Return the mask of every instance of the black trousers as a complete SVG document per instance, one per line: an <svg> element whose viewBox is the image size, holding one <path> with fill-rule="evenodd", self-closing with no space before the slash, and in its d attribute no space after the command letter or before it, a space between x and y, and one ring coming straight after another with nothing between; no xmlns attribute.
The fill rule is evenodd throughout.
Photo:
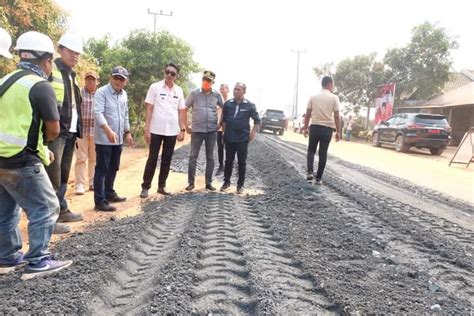
<svg viewBox="0 0 474 316"><path fill-rule="evenodd" d="M225 142L225 150L226 156L224 172L224 183L230 183L230 179L234 163L235 155L237 154L238 163L239 179L238 177L237 187L243 187L245 179L246 167L246 163L248 151L248 142Z"/></svg>
<svg viewBox="0 0 474 316"><path fill-rule="evenodd" d="M224 165L224 148L223 137L223 133L222 131L218 131L217 134L217 142L218 154L218 158L219 168L222 168Z"/></svg>
<svg viewBox="0 0 474 316"><path fill-rule="evenodd" d="M308 174L313 173L314 158L317 148L319 143L319 158L316 179L322 179L327 159L327 153L332 136L333 129L329 127L320 125L311 125L309 132L309 142L307 152L307 170Z"/></svg>
<svg viewBox="0 0 474 316"><path fill-rule="evenodd" d="M153 134L151 134L151 139L149 149L149 155L146 164L143 177L142 189L150 189L151 185L156 169L159 152L163 143L161 158L161 163L159 175L158 187L163 189L166 185L166 181L169 174L171 163L172 158L176 142L176 136L168 136Z"/></svg>

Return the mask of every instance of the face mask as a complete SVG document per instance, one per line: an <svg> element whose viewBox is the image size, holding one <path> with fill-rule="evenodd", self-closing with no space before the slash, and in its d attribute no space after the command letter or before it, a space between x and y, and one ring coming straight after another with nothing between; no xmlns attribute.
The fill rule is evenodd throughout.
<svg viewBox="0 0 474 316"><path fill-rule="evenodd" d="M212 86L210 82L206 81L202 81L202 87L204 90L208 90L211 89L211 85Z"/></svg>

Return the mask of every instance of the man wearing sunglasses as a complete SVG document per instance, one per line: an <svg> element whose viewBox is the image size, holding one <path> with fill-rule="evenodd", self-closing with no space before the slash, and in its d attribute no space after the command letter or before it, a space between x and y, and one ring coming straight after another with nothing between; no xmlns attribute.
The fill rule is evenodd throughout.
<svg viewBox="0 0 474 316"><path fill-rule="evenodd" d="M147 198L150 187L155 173L160 147L162 147L161 162L158 185L158 193L164 195L171 195L165 190L167 178L169 174L173 152L176 144L176 140L183 141L185 133L184 123L180 121L179 111L184 111L185 107L183 91L178 85L174 83L179 72L179 67L173 63L169 63L165 67L163 80L152 84L149 89L145 101L146 108L145 125L145 139L149 147L149 154L143 176L142 190L140 196L142 198Z"/></svg>
<svg viewBox="0 0 474 316"><path fill-rule="evenodd" d="M195 186L195 182L196 166L199 153L203 141L205 142L206 154L205 186L207 190L214 191L217 189L212 185L212 179L214 167L214 152L217 139L218 122L217 107L223 108L223 101L220 93L212 89L215 77L215 73L206 69L203 74L202 81L202 87L192 91L186 101L186 111L183 112L182 119L185 125L185 129L191 136L191 148L188 169L188 185L186 188L187 192L193 190ZM192 124L191 129L188 125L187 118L187 110L192 108Z"/></svg>
<svg viewBox="0 0 474 316"><path fill-rule="evenodd" d="M116 202L123 202L127 199L118 195L113 188L116 175L120 165L120 159L124 141L130 146L133 146L133 140L130 131L128 101L127 94L124 88L128 82L129 74L127 70L121 66L116 66L112 71L108 84L98 89L95 95L94 106L95 121L94 128L96 151L96 165L94 179L94 194L95 210L100 211L115 211L117 208L109 204Z"/></svg>

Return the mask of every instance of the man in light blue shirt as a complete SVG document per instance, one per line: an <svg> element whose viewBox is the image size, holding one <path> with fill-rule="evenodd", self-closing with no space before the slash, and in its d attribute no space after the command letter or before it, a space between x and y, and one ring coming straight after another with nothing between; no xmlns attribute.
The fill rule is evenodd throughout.
<svg viewBox="0 0 474 316"><path fill-rule="evenodd" d="M127 94L124 88L128 82L129 74L125 67L117 66L112 71L108 84L98 89L95 95L94 105L95 123L94 130L96 150L96 165L94 179L94 192L95 210L102 211L116 211L115 207L109 204L115 202L123 202L127 198L118 196L113 188L117 171L119 170L120 160L123 145L124 141L133 147L133 140L130 131L129 115Z"/></svg>

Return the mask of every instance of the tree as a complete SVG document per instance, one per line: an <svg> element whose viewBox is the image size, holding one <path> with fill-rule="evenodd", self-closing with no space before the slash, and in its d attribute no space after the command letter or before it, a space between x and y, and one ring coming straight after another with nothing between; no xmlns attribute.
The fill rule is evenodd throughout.
<svg viewBox="0 0 474 316"><path fill-rule="evenodd" d="M114 66L121 65L125 67L131 74L128 86L126 88L129 98L130 115L132 123L132 132L136 136L142 132L145 112L144 101L148 88L152 83L163 79L163 71L167 63L173 62L180 66L180 72L177 82L183 89L186 95L186 83L190 74L199 71L198 65L192 58L193 52L191 48L187 43L165 31L157 33L138 30L133 32L121 42L115 45L110 46L110 41L108 36L98 40L93 39L88 41L86 45L86 52L93 56L98 62L101 69L100 75L102 84L107 83L110 72Z"/></svg>
<svg viewBox="0 0 474 316"><path fill-rule="evenodd" d="M397 85L396 95L397 99L408 97L416 92L418 99L427 99L435 95L440 92L444 85L449 79L450 69L452 64L451 51L459 46L454 38L447 34L445 29L437 26L428 22L426 22L413 28L412 33L411 41L407 46L400 48L395 48L387 51L384 61L389 67L393 78Z"/></svg>
<svg viewBox="0 0 474 316"><path fill-rule="evenodd" d="M346 102L350 105L346 110L346 112L354 111L357 115L363 105L369 108L374 101L377 87L385 82L387 76L384 65L382 62L376 60L376 53L368 55L359 55L352 58L345 59L338 63L334 75L334 80L337 91L342 102Z"/></svg>
<svg viewBox="0 0 474 316"><path fill-rule="evenodd" d="M0 11L0 26L4 28L11 34L13 43L15 43L18 36L27 31L34 30L44 33L51 37L56 42L64 31L67 16L63 9L57 5L53 0L1 0ZM6 61L0 65L0 77L13 70L18 60L17 58L10 61Z"/></svg>

